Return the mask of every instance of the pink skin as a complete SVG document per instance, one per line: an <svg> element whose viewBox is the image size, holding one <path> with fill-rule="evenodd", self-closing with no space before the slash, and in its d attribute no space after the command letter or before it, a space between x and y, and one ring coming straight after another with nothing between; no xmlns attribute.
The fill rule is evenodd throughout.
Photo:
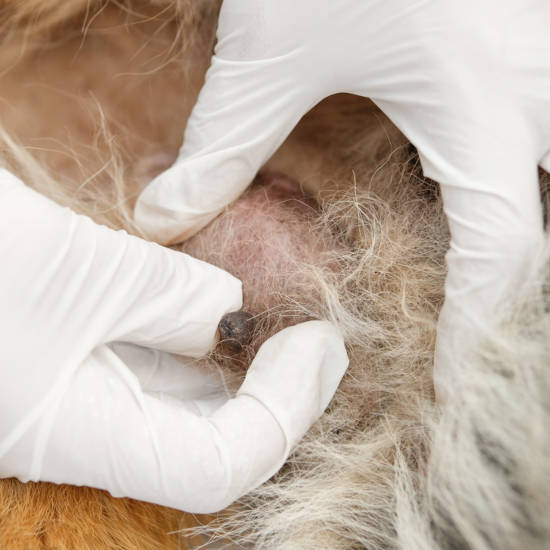
<svg viewBox="0 0 550 550"><path fill-rule="evenodd" d="M239 352L227 349L217 350L217 359L220 364L231 367L246 368L254 354L265 339L285 327L308 319L307 315L296 312L296 304L303 304L315 299L315 286L300 269L302 265L323 263L334 247L334 239L325 231L312 226L319 214L318 205L304 193L296 182L281 174L261 174L245 193L204 229L180 246L181 250L225 269L243 281L243 309L255 315L255 328L251 344Z"/></svg>
<svg viewBox="0 0 550 550"><path fill-rule="evenodd" d="M259 175L246 192L200 232L175 248L225 269L243 281L243 309L257 316L257 323L262 325L260 337L255 337L252 346L246 352L257 349L263 340L274 332L302 320L294 315L284 317L284 312L288 310L288 299L301 303L310 300L315 290L298 271L301 265L325 263L336 246L334 240L327 230L312 227L319 214L319 206L312 198L305 194L298 183L281 173L265 173ZM144 160L139 168L145 180L145 172L149 173L148 182L153 175L167 168L173 161L173 156L162 153Z"/></svg>
<svg viewBox="0 0 550 550"><path fill-rule="evenodd" d="M319 213L315 202L304 194L297 183L280 174L266 174L258 177L249 189L210 224L195 236L182 245L181 250L226 269L243 281L245 307L252 311L262 311L276 306L279 302L277 293L293 294L299 282L294 274L298 263L314 263L325 246L321 237L309 227Z"/></svg>
<svg viewBox="0 0 550 550"><path fill-rule="evenodd" d="M272 190L276 193L280 194L283 199L287 194L287 198L295 198L298 200L307 200L308 198L301 189L298 183L283 174L275 172L275 173L264 174L258 178L260 180L256 183L263 183L268 190Z"/></svg>

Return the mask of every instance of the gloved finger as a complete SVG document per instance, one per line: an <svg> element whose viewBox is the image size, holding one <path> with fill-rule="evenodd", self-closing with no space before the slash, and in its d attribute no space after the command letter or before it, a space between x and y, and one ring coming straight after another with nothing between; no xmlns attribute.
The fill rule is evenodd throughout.
<svg viewBox="0 0 550 550"><path fill-rule="evenodd" d="M448 269L445 291L445 303L440 315L434 377L438 398L443 401L449 393L458 389L461 376L468 375L455 366L468 364L467 358L497 322L508 297L518 292L534 267L543 243L543 223L537 173L537 160L527 139L511 137L508 145L504 139L489 144L478 152L477 157L473 152L469 162L465 164L469 172L459 171L442 174L441 190L451 233L450 249L446 257Z"/></svg>
<svg viewBox="0 0 550 550"><path fill-rule="evenodd" d="M105 228L95 226L97 258L101 262L100 254L111 258L112 270L103 277L98 264L94 262L95 274L94 286L101 288L106 314L112 316L98 321L103 327L110 327L104 341L124 341L192 357L201 357L214 346L218 323L224 314L242 308L242 286L240 281L225 271L189 256L120 232L113 232ZM95 316L99 317L103 310L96 311Z"/></svg>
<svg viewBox="0 0 550 550"><path fill-rule="evenodd" d="M0 251L4 257L11 259L10 268L3 272L0 302L5 310L11 312L3 334L9 341L3 356L12 365L54 364L60 372L66 364L78 365L97 344L123 340L192 357L202 356L213 346L218 323L225 313L240 309L242 302L241 282L228 273L209 264L119 231L111 230L56 204L20 183L9 186L0 205L2 236ZM19 339L30 332L35 340L34 346L27 346Z"/></svg>
<svg viewBox="0 0 550 550"><path fill-rule="evenodd" d="M143 391L158 398L169 396L185 402L204 401L216 404L216 409L231 397L230 392L222 370L213 361L204 359L198 360L180 356L177 357L169 353L132 344L115 342L108 346L131 371L136 377Z"/></svg>
<svg viewBox="0 0 550 550"><path fill-rule="evenodd" d="M144 392L137 379L108 345L97 348L72 377L59 387L40 419L2 456L0 463L4 475L17 477L22 480L40 480L104 488L116 496L127 496L192 512L206 513L220 510L272 475L285 460L289 449L324 409L345 369L347 358L339 337L327 324L314 322L288 329L264 346L251 374L251 384L244 383L242 392L208 417L196 414L183 403L174 399L162 401ZM277 387L265 387L276 381Z"/></svg>
<svg viewBox="0 0 550 550"><path fill-rule="evenodd" d="M181 242L201 229L227 205L238 197L250 183L261 166L275 151L297 123L304 113L323 97L323 87L315 85L307 77L310 66L300 47L292 48L277 57L242 60L224 57L224 48L231 49L229 43L221 41L206 76L206 81L188 122L181 151L175 164L152 181L139 197L135 209L135 219L149 237L162 244Z"/></svg>
<svg viewBox="0 0 550 550"><path fill-rule="evenodd" d="M246 378L237 395L250 395L263 404L277 420L285 434L288 452L325 410L333 396L347 368L349 362L343 340L337 328L327 321L311 321L293 326L283 330L265 342L258 352L247 373Z"/></svg>
<svg viewBox="0 0 550 550"><path fill-rule="evenodd" d="M186 403L175 399L161 400L144 392L136 378L109 347L101 346L92 353L36 423L0 461L3 475L16 477L23 481L38 480L91 486L108 490L114 496L125 496L193 512L213 512L226 506L240 495L230 491L237 477L247 477L269 470L274 459L279 460L284 448L284 437L277 423L261 404L249 397L238 398L219 410L220 425L190 409Z"/></svg>

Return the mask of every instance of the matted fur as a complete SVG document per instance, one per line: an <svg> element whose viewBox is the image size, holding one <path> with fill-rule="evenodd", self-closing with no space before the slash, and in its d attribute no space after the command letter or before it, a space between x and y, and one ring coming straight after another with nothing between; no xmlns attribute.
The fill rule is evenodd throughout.
<svg viewBox="0 0 550 550"><path fill-rule="evenodd" d="M295 178L316 197L321 209L307 222L329 245L321 255L284 264L294 275L292 287L273 280L262 291L269 296L263 340L273 330L302 318L328 318L338 323L346 338L352 365L328 411L310 431L278 475L220 515L189 531L198 519L172 510L124 499L113 499L103 491L5 480L0 483L0 549L147 549L199 547L212 537L246 547L271 550L346 549L548 548L550 540L545 514L550 503L548 408L550 336L547 265L526 288L518 306L512 306L497 330L488 330L474 363L461 366L468 374L468 392L452 396L442 415L434 405L431 378L436 317L441 304L448 233L435 184L420 178L417 155L369 101L340 95L324 102L308 115L267 166ZM8 29L0 69L0 118L3 122L2 161L42 192L104 223L136 233L131 217L133 199L145 180L141 158L159 151L175 152L207 64L219 1L128 3L115 7L104 2L9 1L0 13L0 28ZM192 252L230 269L230 230L225 239L196 241ZM46 95L41 108L29 91L34 85ZM261 284L247 300L262 304ZM37 44L49 44L49 51L32 51ZM106 84L117 76L118 87ZM141 102L147 89L149 104ZM74 84L81 77L88 86Z"/></svg>

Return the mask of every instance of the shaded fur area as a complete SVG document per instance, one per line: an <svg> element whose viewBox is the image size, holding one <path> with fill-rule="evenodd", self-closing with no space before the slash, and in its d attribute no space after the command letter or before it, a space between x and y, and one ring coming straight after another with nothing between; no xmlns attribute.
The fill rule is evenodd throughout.
<svg viewBox="0 0 550 550"><path fill-rule="evenodd" d="M0 484L0 549L124 549L197 548L217 539L226 547L280 550L391 548L426 550L548 548L550 541L545 513L550 503L548 414L549 268L546 263L520 296L510 298L510 309L497 330L487 330L475 362L460 366L469 373L468 391L452 398L443 412L433 405L432 368L436 320L443 298L444 256L449 238L436 184L422 177L415 150L368 100L345 95L329 98L307 115L261 173L285 173L305 191L281 198L258 183L183 249L227 269L244 280L245 305L261 319L252 345L239 354L214 353L214 358L238 381L261 342L285 326L310 318L332 319L342 329L350 356L350 368L326 414L315 424L276 477L216 517L199 518L157 506L111 497L101 490L1 480ZM0 37L0 120L3 126L0 161L44 194L107 225L139 234L131 216L134 199L153 174L161 171L177 151L185 123L202 82L213 43L218 1L126 3L7 0L0 7ZM545 201L550 180L542 174Z"/></svg>
<svg viewBox="0 0 550 550"><path fill-rule="evenodd" d="M337 196L327 195L314 225L316 235L328 231L339 244L324 252L324 262L300 261L294 268L294 279L287 279L276 310L266 312L266 317L275 316L271 324L278 327L285 317L328 318L336 322L343 332L350 352L350 367L328 411L300 443L283 469L274 479L250 494L199 532L230 539L250 548L389 548L396 543L396 466L401 459L412 472L427 459L429 431L422 417L432 408L431 372L436 319L441 300L444 271L442 257L446 241L446 230L439 203L425 198L422 182L411 173L407 147L394 151L385 168L356 170L352 186L346 191L339 190Z"/></svg>

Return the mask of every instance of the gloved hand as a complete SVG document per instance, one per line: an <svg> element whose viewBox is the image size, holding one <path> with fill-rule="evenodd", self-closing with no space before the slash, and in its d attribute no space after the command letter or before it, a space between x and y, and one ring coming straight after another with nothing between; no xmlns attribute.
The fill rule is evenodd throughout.
<svg viewBox="0 0 550 550"><path fill-rule="evenodd" d="M203 90L190 117L178 161L149 185L138 199L135 214L137 222L155 239L165 243L178 242L198 231L240 194L306 111L326 96L342 91L370 97L418 148L425 175L440 182L452 237L447 262L446 302L441 314L435 378L438 391L443 394L458 374L450 372L455 359L491 321L502 298L523 281L542 242L542 221L537 179L537 162L548 169L550 162L550 6L546 0L439 0L429 1L387 0L383 2L348 0L269 0L261 2L225 0L220 13L217 45Z"/></svg>
<svg viewBox="0 0 550 550"><path fill-rule="evenodd" d="M272 475L281 466L292 446L326 408L346 368L348 359L340 335L328 322L305 323L281 332L262 346L241 390L231 399L218 372L191 359L205 355L214 343L217 324L224 313L241 308L241 282L224 271L185 255L99 225L60 206L33 191L7 171L0 169L0 253L4 263L0 275L0 374L0 476L92 486L109 490L114 496L127 496L195 512L212 512L227 505ZM182 354L189 358L183 364L167 352Z"/></svg>

